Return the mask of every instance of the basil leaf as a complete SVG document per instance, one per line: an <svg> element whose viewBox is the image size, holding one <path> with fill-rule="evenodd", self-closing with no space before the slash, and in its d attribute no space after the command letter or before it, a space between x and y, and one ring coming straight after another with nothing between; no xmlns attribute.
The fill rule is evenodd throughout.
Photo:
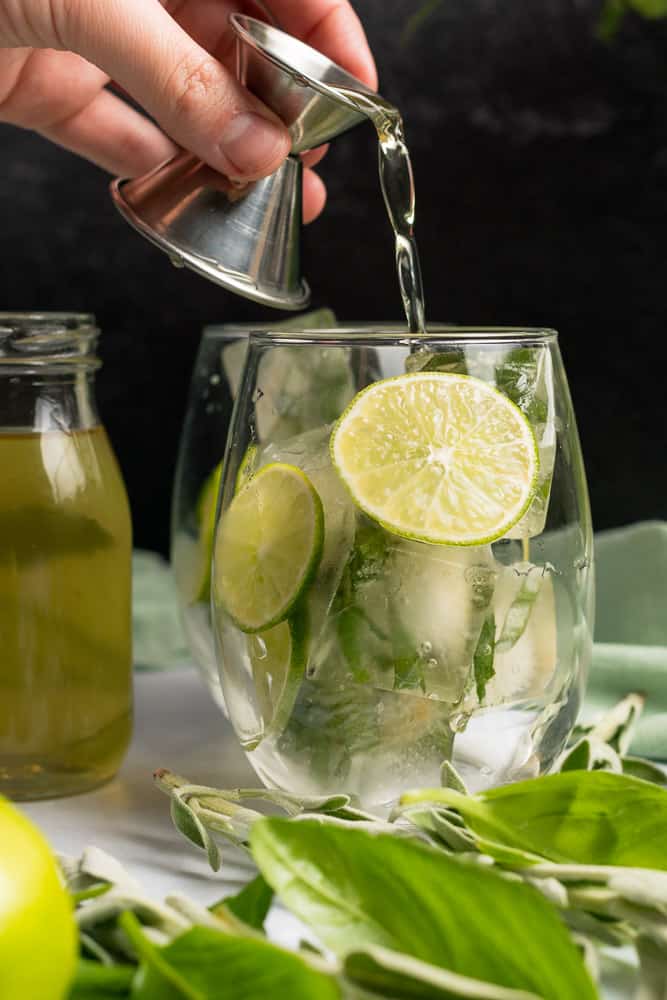
<svg viewBox="0 0 667 1000"><path fill-rule="evenodd" d="M452 790L442 788L409 793L401 798L402 804L441 803L458 811L475 835L522 850L532 852L555 861L667 870L667 792L658 786L632 777L599 770L589 771L570 771L564 772L498 788L473 796L463 796Z"/></svg>
<svg viewBox="0 0 667 1000"><path fill-rule="evenodd" d="M508 989L463 976L393 951L378 947L370 947L363 952L353 952L346 957L344 967L346 978L369 992L385 997L390 996L396 1000L455 1000L460 997L472 1000L541 1000L536 994Z"/></svg>
<svg viewBox="0 0 667 1000"><path fill-rule="evenodd" d="M191 992L183 995L203 1000L264 1000L268 997L285 998L292 1000L340 1000L340 989L334 977L313 967L298 955L282 949L262 939L231 936L206 927L194 927L159 951L161 963L167 965L188 985ZM165 993L161 970L150 964L139 989L132 994L133 1000L172 1000L172 993Z"/></svg>
<svg viewBox="0 0 667 1000"><path fill-rule="evenodd" d="M552 906L532 887L462 861L409 839L382 833L376 834L351 826L269 818L257 821L251 833L251 850L262 872L285 904L337 954L375 945L399 951L462 975L487 980L494 984L536 993L546 1000L590 1000L597 995L578 952Z"/></svg>
<svg viewBox="0 0 667 1000"><path fill-rule="evenodd" d="M237 894L226 898L222 901L224 906L229 910L240 920L251 927L263 931L263 925L271 905L274 893L272 889L261 875L258 875ZM216 911L216 904L209 908L215 915Z"/></svg>
<svg viewBox="0 0 667 1000"><path fill-rule="evenodd" d="M80 959L77 965L75 976L68 995L68 1000L106 1000L119 997L126 998L130 996L130 989L136 969L132 966L124 965L105 966L96 962Z"/></svg>

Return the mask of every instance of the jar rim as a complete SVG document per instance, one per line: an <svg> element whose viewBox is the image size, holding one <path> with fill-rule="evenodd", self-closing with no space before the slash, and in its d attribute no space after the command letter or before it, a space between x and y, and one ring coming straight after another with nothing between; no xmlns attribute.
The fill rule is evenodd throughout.
<svg viewBox="0 0 667 1000"><path fill-rule="evenodd" d="M0 369L26 372L51 368L60 371L98 368L100 364L96 354L96 348L99 332L94 315L89 313L60 312L16 312L2 311L0 315Z"/></svg>

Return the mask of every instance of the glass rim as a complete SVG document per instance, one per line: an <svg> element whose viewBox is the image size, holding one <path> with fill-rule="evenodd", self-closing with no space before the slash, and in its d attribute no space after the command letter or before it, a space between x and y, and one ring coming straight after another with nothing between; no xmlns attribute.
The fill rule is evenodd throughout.
<svg viewBox="0 0 667 1000"><path fill-rule="evenodd" d="M422 334L410 333L403 324L361 322L357 323L342 323L336 326L328 327L283 330L272 328L270 324L248 324L245 329L253 342L260 344L321 344L331 346L336 343L368 343L408 347L429 346L435 343L516 344L548 344L557 342L558 334L556 330L546 327L433 324Z"/></svg>

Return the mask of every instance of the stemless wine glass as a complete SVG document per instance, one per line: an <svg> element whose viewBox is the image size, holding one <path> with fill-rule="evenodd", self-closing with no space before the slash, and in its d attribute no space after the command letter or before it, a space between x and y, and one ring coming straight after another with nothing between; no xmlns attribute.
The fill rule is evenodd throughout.
<svg viewBox="0 0 667 1000"><path fill-rule="evenodd" d="M233 404L240 384L248 335L266 329L267 325L229 323L204 327L191 379L186 414L181 434L173 492L171 522L171 561L177 587L181 616L191 654L217 704L225 711L215 654L210 608L210 568L216 503L223 457ZM331 325L336 320L330 309L318 309L280 322L275 326L280 330Z"/></svg>
<svg viewBox="0 0 667 1000"><path fill-rule="evenodd" d="M555 762L577 717L591 651L593 574L591 524L583 460L555 331L435 327L419 338L391 327L359 327L251 333L223 471L212 571L213 620L219 669L229 716L252 765L265 784L307 796L347 790L369 808L386 808L408 787L440 785L443 762L450 761L472 791L537 774Z"/></svg>

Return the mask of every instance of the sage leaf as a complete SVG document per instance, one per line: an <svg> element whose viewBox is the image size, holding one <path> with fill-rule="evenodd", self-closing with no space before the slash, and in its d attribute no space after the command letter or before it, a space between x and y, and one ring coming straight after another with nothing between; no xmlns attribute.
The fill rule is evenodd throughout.
<svg viewBox="0 0 667 1000"><path fill-rule="evenodd" d="M454 766L449 760L445 760L442 765L440 771L441 783L443 787L448 787L454 789L462 794L468 794L467 788L463 780Z"/></svg>
<svg viewBox="0 0 667 1000"><path fill-rule="evenodd" d="M667 870L667 792L658 786L635 778L603 771L568 771L494 789L472 796L463 796L451 789L440 788L404 794L400 803L407 805L429 802L444 805L457 810L477 837L542 856L555 861L594 865L616 865Z"/></svg>
<svg viewBox="0 0 667 1000"><path fill-rule="evenodd" d="M619 774L623 772L622 759L609 743L603 742L590 735L580 740L577 744L566 752L559 763L559 771L578 770L604 770Z"/></svg>
<svg viewBox="0 0 667 1000"><path fill-rule="evenodd" d="M170 802L170 808L172 820L177 829L188 839L197 846L206 850L209 863L212 869L216 871L220 868L221 860L219 850L206 828L197 815L195 810L178 795L172 795Z"/></svg>
<svg viewBox="0 0 667 1000"><path fill-rule="evenodd" d="M635 1000L664 1000L667 995L667 941L660 943L646 936L641 936L637 943L637 950L640 963L640 983Z"/></svg>
<svg viewBox="0 0 667 1000"><path fill-rule="evenodd" d="M223 901L225 907L229 910L240 920L246 924L258 930L262 930L273 899L273 890L268 884L262 875L258 875L250 882L236 895L227 897ZM216 913L216 904L211 907L211 912Z"/></svg>
<svg viewBox="0 0 667 1000"><path fill-rule="evenodd" d="M623 773L630 776L654 783L663 787L667 787L667 774L664 769L648 760L639 757L631 756L624 756L621 760Z"/></svg>
<svg viewBox="0 0 667 1000"><path fill-rule="evenodd" d="M621 755L626 754L629 749L637 723L643 711L645 700L643 695L636 693L630 693L603 715L599 721L587 729L587 734L593 739L608 744Z"/></svg>
<svg viewBox="0 0 667 1000"><path fill-rule="evenodd" d="M340 988L333 975L314 967L300 956L280 948L262 939L229 936L207 927L194 927L159 951L160 965L150 963L139 988L132 994L133 1000L172 1000L172 995L164 992L163 966L169 967L182 982L187 982L190 992L183 995L198 1000L265 1000L269 997L293 1000L340 1000Z"/></svg>
<svg viewBox="0 0 667 1000"><path fill-rule="evenodd" d="M345 956L344 971L347 979L371 993L400 1000L455 1000L459 998L470 998L474 1000L541 1000L536 994L505 988L460 975L399 953L376 946Z"/></svg>
<svg viewBox="0 0 667 1000"><path fill-rule="evenodd" d="M256 822L251 835L251 850L264 876L288 908L304 921L331 950L340 955L378 945L465 976L486 980L495 985L535 993L546 1000L591 1000L597 995L578 952L554 909L537 891L518 880L512 881L487 868L470 864L408 838L348 826L268 818Z"/></svg>

